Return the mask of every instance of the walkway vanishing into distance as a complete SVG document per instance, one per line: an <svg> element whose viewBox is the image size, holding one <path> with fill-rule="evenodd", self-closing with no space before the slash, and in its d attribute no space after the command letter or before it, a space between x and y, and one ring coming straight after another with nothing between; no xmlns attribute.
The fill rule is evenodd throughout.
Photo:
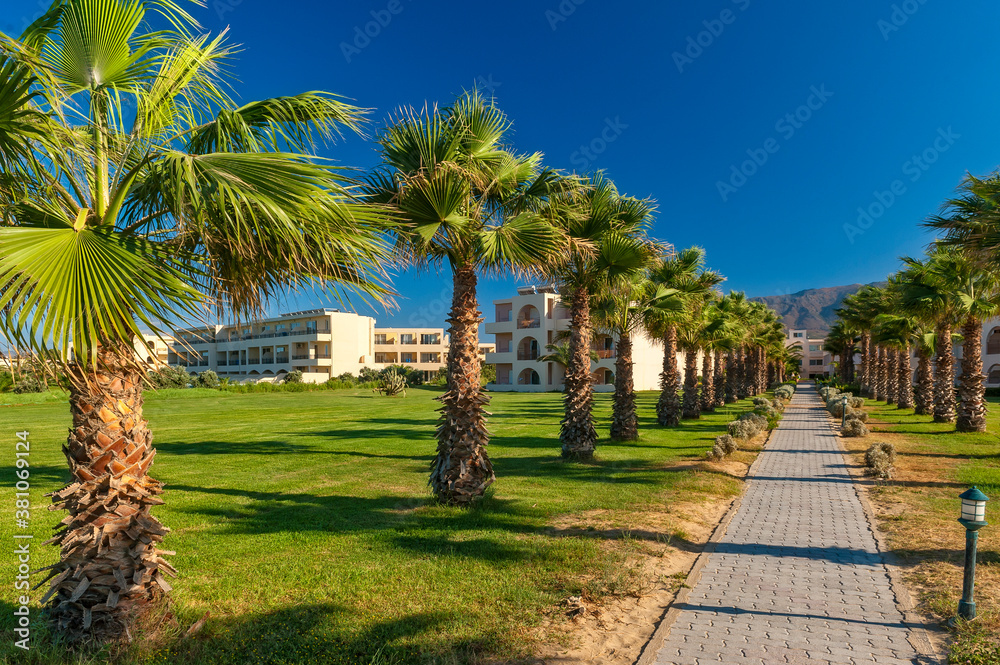
<svg viewBox="0 0 1000 665"><path fill-rule="evenodd" d="M709 557L700 578L685 602L675 606L680 611L652 662L683 665L710 663L895 664L926 663L910 643L911 634L896 603L890 580L826 411L813 386L801 385L762 454L743 499L726 532Z"/></svg>

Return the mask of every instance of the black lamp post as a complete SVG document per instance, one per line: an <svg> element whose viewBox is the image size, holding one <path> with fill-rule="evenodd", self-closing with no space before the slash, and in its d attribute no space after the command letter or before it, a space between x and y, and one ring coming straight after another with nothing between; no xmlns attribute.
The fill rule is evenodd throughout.
<svg viewBox="0 0 1000 665"><path fill-rule="evenodd" d="M976 609L973 597L974 591L978 536L978 531L988 524L985 520L985 507L988 497L975 486L958 496L961 500L961 516L958 521L966 528L966 549L962 599L959 604L958 614L962 619L969 620L976 618Z"/></svg>

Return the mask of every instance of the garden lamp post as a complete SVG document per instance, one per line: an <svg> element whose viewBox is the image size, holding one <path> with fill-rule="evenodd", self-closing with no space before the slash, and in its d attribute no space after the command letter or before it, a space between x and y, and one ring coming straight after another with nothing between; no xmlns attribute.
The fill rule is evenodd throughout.
<svg viewBox="0 0 1000 665"><path fill-rule="evenodd" d="M848 405L848 399L845 395L842 399L842 419L841 428L843 429L846 424L846 413Z"/></svg>
<svg viewBox="0 0 1000 665"><path fill-rule="evenodd" d="M958 521L966 528L966 549L962 599L959 604L958 614L962 619L969 620L976 618L976 607L973 599L975 579L978 533L980 529L988 524L985 520L985 507L988 497L974 486L960 495L961 503L961 516Z"/></svg>

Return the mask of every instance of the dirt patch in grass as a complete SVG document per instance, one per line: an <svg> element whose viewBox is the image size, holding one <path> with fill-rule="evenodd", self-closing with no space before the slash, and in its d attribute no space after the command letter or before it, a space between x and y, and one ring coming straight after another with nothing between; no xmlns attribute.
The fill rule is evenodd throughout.
<svg viewBox="0 0 1000 665"><path fill-rule="evenodd" d="M987 464L966 451L981 435L961 435L953 433L954 425L930 424L930 417L913 416L911 411L896 411L879 403L868 403L873 433L862 439L843 439L856 470L864 468L864 452L872 443L885 441L893 444L898 451L892 480L869 482L867 491L876 514L879 529L901 565L903 579L928 623L941 625L956 614L962 587L965 541L965 530L956 522L959 508L958 494L969 486L959 478L970 465ZM981 533L976 583L977 620L960 624L953 633L937 631L931 635L941 653L950 653L951 662L975 665L1000 663L1000 539L986 528ZM995 416L991 421L990 432L995 439Z"/></svg>

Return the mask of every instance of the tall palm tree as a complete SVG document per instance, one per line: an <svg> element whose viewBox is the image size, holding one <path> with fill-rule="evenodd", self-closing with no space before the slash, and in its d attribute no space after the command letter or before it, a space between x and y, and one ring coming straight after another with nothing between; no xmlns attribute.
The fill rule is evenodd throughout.
<svg viewBox="0 0 1000 665"><path fill-rule="evenodd" d="M677 364L678 342L678 328L685 315L685 311L674 313L654 312L655 318L644 323L650 332L663 341L664 348L663 367L660 376L661 391L657 404L657 416L659 424L665 426L678 426L681 418L681 401L679 395L681 388L681 375ZM668 257L650 271L650 280L669 289L675 289L685 296L697 299L703 297L706 290L713 286L700 278L704 268L705 251L699 247L690 247Z"/></svg>
<svg viewBox="0 0 1000 665"><path fill-rule="evenodd" d="M838 317L853 329L859 331L861 363L857 373L862 394L873 397L873 387L877 380L877 351L871 339L871 334L875 318L880 314L886 312L887 295L885 289L869 285L863 287L855 294L845 297L841 307L837 311Z"/></svg>
<svg viewBox="0 0 1000 665"><path fill-rule="evenodd" d="M726 364L725 403L735 403L739 398L739 389L743 380L742 372L743 366L742 359L743 347L748 336L746 322L749 315L749 302L743 292L731 292L720 299L716 308L726 320L729 333L728 344L730 348L726 358Z"/></svg>
<svg viewBox="0 0 1000 665"><path fill-rule="evenodd" d="M898 409L914 408L914 392L912 380L912 369L910 361L910 351L921 328L919 318L896 314L883 314L878 316L875 322L875 333L881 344L887 348L896 356L895 362L890 364L895 365L894 398Z"/></svg>
<svg viewBox="0 0 1000 665"><path fill-rule="evenodd" d="M916 383L914 387L914 411L916 415L932 415L934 406L934 388L933 371L931 359L935 353L934 332L926 326L925 322L918 320L918 327L914 335L914 343L917 359Z"/></svg>
<svg viewBox="0 0 1000 665"><path fill-rule="evenodd" d="M369 177L367 193L371 202L393 205L402 221L392 229L398 254L412 265L448 263L453 277L453 295L448 321L450 325L447 390L441 397L437 455L432 465L430 484L440 502L464 506L482 496L495 477L487 452L486 407L490 399L480 386L481 362L478 352L478 329L482 320L477 298L479 272L531 271L548 261L564 247L562 236L542 212L552 197L578 185L541 165L541 154L518 155L505 145L511 125L503 112L476 90L460 95L452 106L402 109L378 137L382 158L382 167Z"/></svg>
<svg viewBox="0 0 1000 665"><path fill-rule="evenodd" d="M622 282L600 300L596 308L598 324L616 338L615 389L613 400L613 413L610 431L611 438L624 441L638 439L638 423L635 400L632 353L632 337L643 330L643 323L651 317L650 311L669 313L680 312L685 305L684 299L677 291L651 281L643 273L626 282ZM666 247L659 247L659 252L650 256L651 265L666 252Z"/></svg>
<svg viewBox="0 0 1000 665"><path fill-rule="evenodd" d="M984 270L964 249L957 247L941 246L933 254L927 266L927 275L930 281L950 288L954 293L957 304L957 316L961 323L962 355L959 389L960 397L956 420L956 429L961 432L983 432L986 427L985 417L986 407L981 341L983 321L1000 311L1000 282L994 268Z"/></svg>
<svg viewBox="0 0 1000 665"><path fill-rule="evenodd" d="M191 36L200 30L190 15L170 0L67 0L55 3L17 39L0 33L0 215L0 305L3 334L48 359L67 374L73 423L65 448L73 482L53 495L54 507L68 512L54 538L61 559L49 569L48 615L55 629L72 642L86 638L117 640L126 634L128 624L171 588L163 576L175 573L161 544L168 530L150 512L159 503L164 484L148 475L154 458L153 437L143 413L144 370L135 360L134 344L144 326L159 334L180 322L195 321L207 306L245 318L256 316L273 293L306 285L353 289L381 301L390 296L381 266L391 258L380 238L386 215L353 199L345 173L312 157L312 142L333 139L341 128L359 130L365 113L327 93L313 92L237 105L225 91L223 65L234 53L221 37ZM150 32L147 19L174 27Z"/></svg>
<svg viewBox="0 0 1000 665"><path fill-rule="evenodd" d="M854 374L853 357L856 349L857 335L855 330L841 318L832 325L825 339L824 350L839 357L838 368L839 379L844 383L849 383L853 380Z"/></svg>
<svg viewBox="0 0 1000 665"><path fill-rule="evenodd" d="M613 182L599 173L583 183L583 188L558 197L550 209L553 218L569 240L568 248L549 263L549 273L570 300L570 355L565 378L564 416L561 422L560 436L563 457L586 460L593 456L597 441L592 412L593 396L590 351L593 328L591 317L591 301L596 297L629 282L642 272L656 251L646 236L655 209L654 202L620 195Z"/></svg>

